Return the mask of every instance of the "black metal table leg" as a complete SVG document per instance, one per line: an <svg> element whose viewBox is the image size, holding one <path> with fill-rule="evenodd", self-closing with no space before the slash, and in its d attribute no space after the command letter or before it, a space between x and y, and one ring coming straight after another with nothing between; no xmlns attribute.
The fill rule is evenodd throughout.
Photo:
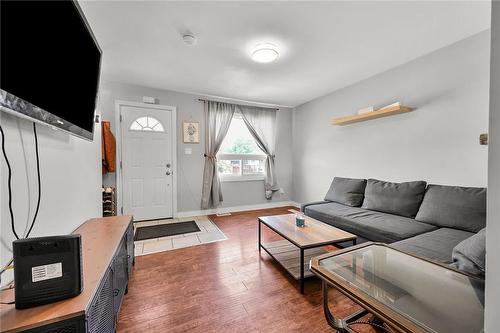
<svg viewBox="0 0 500 333"><path fill-rule="evenodd" d="M328 284L324 281L322 281L323 306L324 314L326 318L327 323L338 332L343 333L347 333L347 327L345 327L345 325L344 321L333 316L333 315L330 311L328 305Z"/></svg>
<svg viewBox="0 0 500 333"><path fill-rule="evenodd" d="M259 218L258 221L258 245L259 255L261 251L261 222Z"/></svg>
<svg viewBox="0 0 500 333"><path fill-rule="evenodd" d="M357 264L356 261L356 257L354 254L353 258L353 262L352 266L353 264L352 270L354 275L356 274L357 266L356 268ZM355 246L357 241L357 240L355 237L353 240L353 246Z"/></svg>
<svg viewBox="0 0 500 333"><path fill-rule="evenodd" d="M304 294L304 249L300 249L300 290L301 294Z"/></svg>
<svg viewBox="0 0 500 333"><path fill-rule="evenodd" d="M368 310L362 309L351 314L347 317L343 319L336 318L330 311L328 304L328 282L322 281L323 310L328 324L333 328L339 333L351 333L352 331L348 326L348 324L360 319L368 313Z"/></svg>

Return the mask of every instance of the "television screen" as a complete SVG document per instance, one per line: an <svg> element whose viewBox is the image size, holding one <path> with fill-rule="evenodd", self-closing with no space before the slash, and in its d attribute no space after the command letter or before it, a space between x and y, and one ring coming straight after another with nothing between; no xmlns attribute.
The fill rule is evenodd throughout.
<svg viewBox="0 0 500 333"><path fill-rule="evenodd" d="M0 3L0 44L0 109L13 114L60 128L73 134L91 140L93 139L94 121L100 71L101 51L81 10L76 1L2 1Z"/></svg>

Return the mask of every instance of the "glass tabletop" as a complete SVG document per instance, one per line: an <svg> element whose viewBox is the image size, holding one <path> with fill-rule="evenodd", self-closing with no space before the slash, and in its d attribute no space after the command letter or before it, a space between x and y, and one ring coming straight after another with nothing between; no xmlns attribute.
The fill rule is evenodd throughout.
<svg viewBox="0 0 500 333"><path fill-rule="evenodd" d="M324 258L319 260L319 266L335 279L341 279L360 292L368 295L372 298L400 314L430 332L445 333L479 333L483 330L484 304L484 280L473 278L442 266L401 252L381 244L373 244L352 251Z"/></svg>

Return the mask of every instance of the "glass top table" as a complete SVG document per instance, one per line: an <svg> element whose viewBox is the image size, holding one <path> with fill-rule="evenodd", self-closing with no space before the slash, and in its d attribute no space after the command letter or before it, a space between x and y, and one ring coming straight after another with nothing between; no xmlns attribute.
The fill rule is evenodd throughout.
<svg viewBox="0 0 500 333"><path fill-rule="evenodd" d="M484 280L470 276L446 266L439 264L396 250L385 244L373 243L366 243L358 246L316 257L311 260L311 270L323 280L325 314L331 326L342 332L349 332L348 324L369 312L394 329L401 332L478 333L483 330L484 300ZM355 314L345 320L336 319L329 311L327 289L328 285L332 285L367 310L363 313Z"/></svg>

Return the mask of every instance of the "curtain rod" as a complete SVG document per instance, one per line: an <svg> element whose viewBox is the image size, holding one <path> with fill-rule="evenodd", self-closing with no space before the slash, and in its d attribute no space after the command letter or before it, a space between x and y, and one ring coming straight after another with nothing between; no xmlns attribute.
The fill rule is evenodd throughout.
<svg viewBox="0 0 500 333"><path fill-rule="evenodd" d="M219 102L231 104L247 106L259 107L264 108L276 110L281 110L278 108L268 107L264 107L252 105L248 105L235 103L231 103L223 101L210 100L198 98L198 101L203 102Z"/></svg>

